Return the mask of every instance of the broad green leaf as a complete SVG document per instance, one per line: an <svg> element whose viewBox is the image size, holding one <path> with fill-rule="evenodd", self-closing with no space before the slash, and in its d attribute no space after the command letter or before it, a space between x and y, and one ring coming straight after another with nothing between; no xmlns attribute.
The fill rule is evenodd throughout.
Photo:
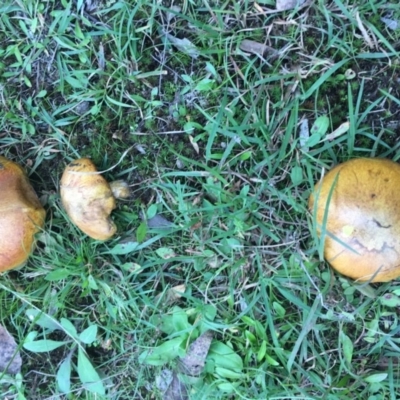
<svg viewBox="0 0 400 400"><path fill-rule="evenodd" d="M203 315L209 320L213 322L215 318L217 313L217 308L213 305L205 305L201 310Z"/></svg>
<svg viewBox="0 0 400 400"><path fill-rule="evenodd" d="M186 312L178 307L175 307L172 316L172 321L175 333L176 332L185 331L191 328L192 328L192 326L188 321L188 316Z"/></svg>
<svg viewBox="0 0 400 400"><path fill-rule="evenodd" d="M138 242L128 242L124 243L120 243L115 246L110 250L105 252L106 254L119 255L125 255L131 253L135 251L139 244Z"/></svg>
<svg viewBox="0 0 400 400"><path fill-rule="evenodd" d="M165 259L169 259L174 257L176 256L175 252L170 248L162 247L156 250L156 253L160 258Z"/></svg>
<svg viewBox="0 0 400 400"><path fill-rule="evenodd" d="M41 90L36 96L36 98L41 98L46 96L47 95L47 91L45 90Z"/></svg>
<svg viewBox="0 0 400 400"><path fill-rule="evenodd" d="M94 275L89 275L87 280L88 282L89 288L93 290L98 290L98 286L96 281L93 276Z"/></svg>
<svg viewBox="0 0 400 400"><path fill-rule="evenodd" d="M125 270L126 271L134 273L138 273L142 270L142 266L136 263L130 262L128 262L121 265L121 269Z"/></svg>
<svg viewBox="0 0 400 400"><path fill-rule="evenodd" d="M302 168L298 166L294 166L291 171L291 174L290 174L292 182L295 186L298 186L303 180L303 175Z"/></svg>
<svg viewBox="0 0 400 400"><path fill-rule="evenodd" d="M82 31L78 22L77 20L75 23L75 36L81 40L85 39L85 37Z"/></svg>
<svg viewBox="0 0 400 400"><path fill-rule="evenodd" d="M14 55L16 58L18 62L18 63L22 64L23 63L21 53L19 50L20 49L16 46L14 46Z"/></svg>
<svg viewBox="0 0 400 400"><path fill-rule="evenodd" d="M97 336L97 325L93 324L95 325L90 325L90 326L80 333L79 338L80 341L86 344L91 344L96 340Z"/></svg>
<svg viewBox="0 0 400 400"><path fill-rule="evenodd" d="M257 343L257 339L255 335L251 332L247 330L244 332L247 342L248 342L252 345L256 345Z"/></svg>
<svg viewBox="0 0 400 400"><path fill-rule="evenodd" d="M216 341L211 344L210 350L208 354L207 359L211 359L215 362L215 367L229 369L236 372L241 372L243 368L243 362L240 356L235 353L233 349L221 342Z"/></svg>
<svg viewBox="0 0 400 400"><path fill-rule="evenodd" d="M279 362L278 362L273 358L267 354L266 354L265 358L268 363L273 366L277 366L280 365Z"/></svg>
<svg viewBox="0 0 400 400"><path fill-rule="evenodd" d="M354 346L352 341L347 335L342 332L341 331L340 336L344 357L348 364L351 364L353 354Z"/></svg>
<svg viewBox="0 0 400 400"><path fill-rule="evenodd" d="M257 361L260 362L262 361L266 354L267 346L267 342L264 340L263 340L259 349L257 353Z"/></svg>
<svg viewBox="0 0 400 400"><path fill-rule="evenodd" d="M26 315L29 319L29 320L33 321L42 328L49 329L53 331L60 328L60 324L56 321L46 314L39 310L33 309L29 309L26 311Z"/></svg>
<svg viewBox="0 0 400 400"><path fill-rule="evenodd" d="M147 232L147 224L144 222L142 222L139 226L136 231L136 238L137 242L141 243L145 240Z"/></svg>
<svg viewBox="0 0 400 400"><path fill-rule="evenodd" d="M23 346L25 349L36 353L47 352L51 351L68 343L70 342L65 341L56 341L45 339L44 340L40 340L29 342L25 342Z"/></svg>
<svg viewBox="0 0 400 400"><path fill-rule="evenodd" d="M221 377L224 378L236 380L242 378L243 376L244 375L240 372L236 372L231 369L224 368L220 367L216 367L215 369L215 373Z"/></svg>
<svg viewBox="0 0 400 400"><path fill-rule="evenodd" d="M84 89L84 86L82 82L75 78L71 76L66 75L65 77L64 77L66 81L70 84L72 88L77 89Z"/></svg>
<svg viewBox="0 0 400 400"><path fill-rule="evenodd" d="M388 293L379 298L382 305L389 307L396 307L400 306L400 297L396 295L391 293Z"/></svg>
<svg viewBox="0 0 400 400"><path fill-rule="evenodd" d="M62 280L72 275L72 272L66 269L58 269L51 272L46 275L45 280L50 281L57 281Z"/></svg>
<svg viewBox="0 0 400 400"><path fill-rule="evenodd" d="M285 308L281 306L282 305L277 302L273 302L273 304L272 304L275 311L279 317L284 317L286 313L286 312Z"/></svg>
<svg viewBox="0 0 400 400"><path fill-rule="evenodd" d="M157 214L158 208L156 204L153 204L147 209L146 214L147 219L151 219L152 218Z"/></svg>
<svg viewBox="0 0 400 400"><path fill-rule="evenodd" d="M243 152L240 156L240 160L242 161L245 161L251 158L251 157L253 153L252 151L247 151Z"/></svg>
<svg viewBox="0 0 400 400"><path fill-rule="evenodd" d="M187 122L184 124L184 128L183 128L186 133L190 134L194 132L195 128L196 127L194 123L191 122Z"/></svg>
<svg viewBox="0 0 400 400"><path fill-rule="evenodd" d="M205 69L209 72L214 76L217 77L218 75L218 74L215 68L211 63L207 61L206 64L206 65Z"/></svg>
<svg viewBox="0 0 400 400"><path fill-rule="evenodd" d="M321 139L321 136L318 134L312 134L308 139L305 144L305 146L313 148L311 147L313 147L319 143Z"/></svg>
<svg viewBox="0 0 400 400"><path fill-rule="evenodd" d="M226 241L227 245L231 248L235 250L239 250L238 249L243 247L242 243L239 240L235 238L227 238Z"/></svg>
<svg viewBox="0 0 400 400"><path fill-rule="evenodd" d="M77 331L74 325L69 320L65 318L61 318L60 322L65 331L70 335L76 338L77 336Z"/></svg>
<svg viewBox="0 0 400 400"><path fill-rule="evenodd" d="M56 379L57 377L57 384L60 392L65 393L69 393L71 389L71 383L70 379L71 375L71 358L69 355L61 364L59 370L58 368Z"/></svg>
<svg viewBox="0 0 400 400"><path fill-rule="evenodd" d="M175 331L172 315L167 315L162 317L161 325L160 326L160 330L168 335L172 335Z"/></svg>
<svg viewBox="0 0 400 400"><path fill-rule="evenodd" d="M93 393L96 393L100 395L105 395L105 389L100 377L90 361L85 354L82 349L79 348L78 353L78 363L77 368L79 377L81 381L87 389Z"/></svg>
<svg viewBox="0 0 400 400"><path fill-rule="evenodd" d="M230 382L223 382L225 383L221 383L217 384L217 386L222 392L229 393L237 392L237 387L239 383L239 382L232 383Z"/></svg>
<svg viewBox="0 0 400 400"><path fill-rule="evenodd" d="M312 127L311 128L311 134L318 134L321 138L325 135L328 130L329 126L329 120L328 116L324 115L322 115L316 119Z"/></svg>
<svg viewBox="0 0 400 400"><path fill-rule="evenodd" d="M38 332L36 331L32 331L30 332L29 332L24 341L24 343L26 343L33 342L38 335Z"/></svg>
<svg viewBox="0 0 400 400"><path fill-rule="evenodd" d="M383 381L387 379L388 375L387 373L376 373L378 374L373 374L365 378L364 379L365 382L370 383L378 383Z"/></svg>
<svg viewBox="0 0 400 400"><path fill-rule="evenodd" d="M208 91L212 90L213 87L215 82L213 79L205 78L198 82L195 88L196 91Z"/></svg>
<svg viewBox="0 0 400 400"><path fill-rule="evenodd" d="M185 357L185 351L182 346L187 339L187 335L184 335L177 338L172 339L167 341L153 349L144 351L139 357L139 362L151 365L161 366L174 359L177 357Z"/></svg>

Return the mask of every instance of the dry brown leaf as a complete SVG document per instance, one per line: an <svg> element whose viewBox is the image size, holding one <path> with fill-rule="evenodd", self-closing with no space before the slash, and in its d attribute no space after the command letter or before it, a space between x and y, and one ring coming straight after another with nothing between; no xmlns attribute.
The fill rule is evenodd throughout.
<svg viewBox="0 0 400 400"><path fill-rule="evenodd" d="M190 135L188 135L189 139L189 140L197 154L199 154L199 147L197 143L198 142L195 142L193 137Z"/></svg>
<svg viewBox="0 0 400 400"><path fill-rule="evenodd" d="M181 298L183 293L186 291L186 285L182 284L183 285L178 285L167 290L167 291L163 296L163 303L166 304L172 304ZM156 301L158 302L162 294L158 294L156 297Z"/></svg>
<svg viewBox="0 0 400 400"><path fill-rule="evenodd" d="M212 340L212 332L207 331L196 339L189 347L186 355L180 361L179 370L184 374L192 376L198 376L204 370L205 362ZM163 396L163 400L186 400L189 398L185 383L180 379L177 373L170 370L163 370L161 375L157 379L157 387L164 392Z"/></svg>
<svg viewBox="0 0 400 400"><path fill-rule="evenodd" d="M0 373L6 372L10 374L15 374L19 373L21 369L22 361L20 353L17 349L18 347L14 339L8 331L1 325L0 326Z"/></svg>
<svg viewBox="0 0 400 400"><path fill-rule="evenodd" d="M186 54L195 59L199 57L200 53L196 46L188 39L186 38L181 39L163 31L163 32L168 40L180 51Z"/></svg>
<svg viewBox="0 0 400 400"><path fill-rule="evenodd" d="M169 289L171 292L171 294L170 294L173 300L176 300L181 298L182 297L182 293L185 293L186 289L186 285L184 284L180 285L178 285L173 287L170 289Z"/></svg>
<svg viewBox="0 0 400 400"><path fill-rule="evenodd" d="M185 357L181 359L181 363L180 368L182 372L192 376L200 375L204 367L206 358L211 344L212 338L212 332L208 331L200 336L190 345Z"/></svg>
<svg viewBox="0 0 400 400"><path fill-rule="evenodd" d="M180 380L177 374L174 371L173 375L172 380L167 390L164 394L163 396L163 400L185 400L189 399L186 387Z"/></svg>
<svg viewBox="0 0 400 400"><path fill-rule="evenodd" d="M248 53L257 54L262 56L263 55L267 52L277 52L274 49L264 44L252 40L244 39L240 44L240 49Z"/></svg>
<svg viewBox="0 0 400 400"><path fill-rule="evenodd" d="M357 10L355 17L356 15L356 20L359 28L365 41L371 49L375 47L375 45L378 47L377 41L375 39L375 43L368 33L361 19L358 11ZM372 32L371 35L373 36Z"/></svg>

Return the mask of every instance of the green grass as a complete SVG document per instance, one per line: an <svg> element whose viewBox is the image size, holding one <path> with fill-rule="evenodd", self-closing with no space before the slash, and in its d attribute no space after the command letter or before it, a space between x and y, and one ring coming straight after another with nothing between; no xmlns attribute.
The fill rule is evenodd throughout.
<svg viewBox="0 0 400 400"><path fill-rule="evenodd" d="M397 160L400 100L398 30L390 30L379 19L393 11L392 19L400 19L397 1L319 2L296 11L273 13L273 2L221 2L185 1L171 9L157 1L121 1L24 0L3 2L0 8L0 153L24 165L48 213L45 228L38 236L38 246L25 267L0 276L1 321L19 342L24 363L20 376L1 376L3 399L162 399L160 383L167 370L178 372L192 399L396 399L400 398L398 304L385 298L400 295L397 283L360 286L332 272L321 258L321 250L307 207L308 195L323 172L337 163L355 157L386 157ZM72 225L60 203L59 182L64 167L71 159L89 155L108 179L127 179L133 192L132 198L121 202L113 215L119 229L116 237L104 243L91 240ZM179 365L189 346L204 332L212 332L213 342L199 377L183 377ZM300 146L299 123L307 117L310 129L320 116L328 117L328 128L311 136L305 148ZM279 53L261 55L244 52L240 46L243 38L265 43ZM148 228L139 215L161 214L174 224L167 229ZM350 129L328 140L327 136L348 120ZM99 374L102 384L87 384ZM59 347L45 351L52 344Z"/></svg>

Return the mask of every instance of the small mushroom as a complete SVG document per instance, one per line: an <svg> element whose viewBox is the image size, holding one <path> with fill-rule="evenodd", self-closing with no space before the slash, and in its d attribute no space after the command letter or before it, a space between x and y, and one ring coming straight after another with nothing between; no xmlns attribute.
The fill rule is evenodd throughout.
<svg viewBox="0 0 400 400"><path fill-rule="evenodd" d="M91 160L87 158L81 158L70 163L66 168L61 179L61 200L66 211L73 223L89 236L97 240L107 240L115 234L117 229L115 224L110 217L111 212L116 206L116 198L127 198L129 195L129 186L123 181L117 181L109 183L102 177Z"/></svg>
<svg viewBox="0 0 400 400"><path fill-rule="evenodd" d="M324 242L324 257L334 269L344 275L360 281L383 282L392 280L400 276L400 199L398 194L400 185L400 165L387 159L368 159L362 158L348 161L338 165L326 174L321 181L317 183L309 200L309 209L315 219L317 233Z"/></svg>
<svg viewBox="0 0 400 400"><path fill-rule="evenodd" d="M16 163L11 161L4 157L0 156L0 225L1 229L0 244L0 271L3 271L15 268L25 263L29 256L34 246L34 236L43 226L45 218L45 211L31 185L22 167Z"/></svg>

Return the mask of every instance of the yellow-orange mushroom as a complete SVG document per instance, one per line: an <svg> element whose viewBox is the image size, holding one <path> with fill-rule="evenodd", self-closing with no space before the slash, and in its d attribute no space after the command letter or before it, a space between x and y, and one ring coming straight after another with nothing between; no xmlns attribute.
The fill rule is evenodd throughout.
<svg viewBox="0 0 400 400"><path fill-rule="evenodd" d="M400 165L387 159L370 159L362 158L348 161L338 165L328 172L316 186L309 200L309 209L315 219L318 234L324 242L324 254L325 258L333 268L342 274L360 281L383 282L392 280L400 276Z"/></svg>
<svg viewBox="0 0 400 400"><path fill-rule="evenodd" d="M31 185L25 172L22 167L0 155L0 227L1 231L0 240L0 271L12 269L25 263L29 256L34 246L34 236L43 226L45 219L45 211Z"/></svg>
<svg viewBox="0 0 400 400"><path fill-rule="evenodd" d="M81 158L70 163L66 168L62 176L60 190L62 203L68 215L74 224L89 236L97 240L106 240L110 238L115 234L117 229L115 224L110 217L111 212L116 206L116 198L125 198L129 196L129 189L125 182L121 181L117 181L110 184L102 177L91 160L87 158Z"/></svg>

